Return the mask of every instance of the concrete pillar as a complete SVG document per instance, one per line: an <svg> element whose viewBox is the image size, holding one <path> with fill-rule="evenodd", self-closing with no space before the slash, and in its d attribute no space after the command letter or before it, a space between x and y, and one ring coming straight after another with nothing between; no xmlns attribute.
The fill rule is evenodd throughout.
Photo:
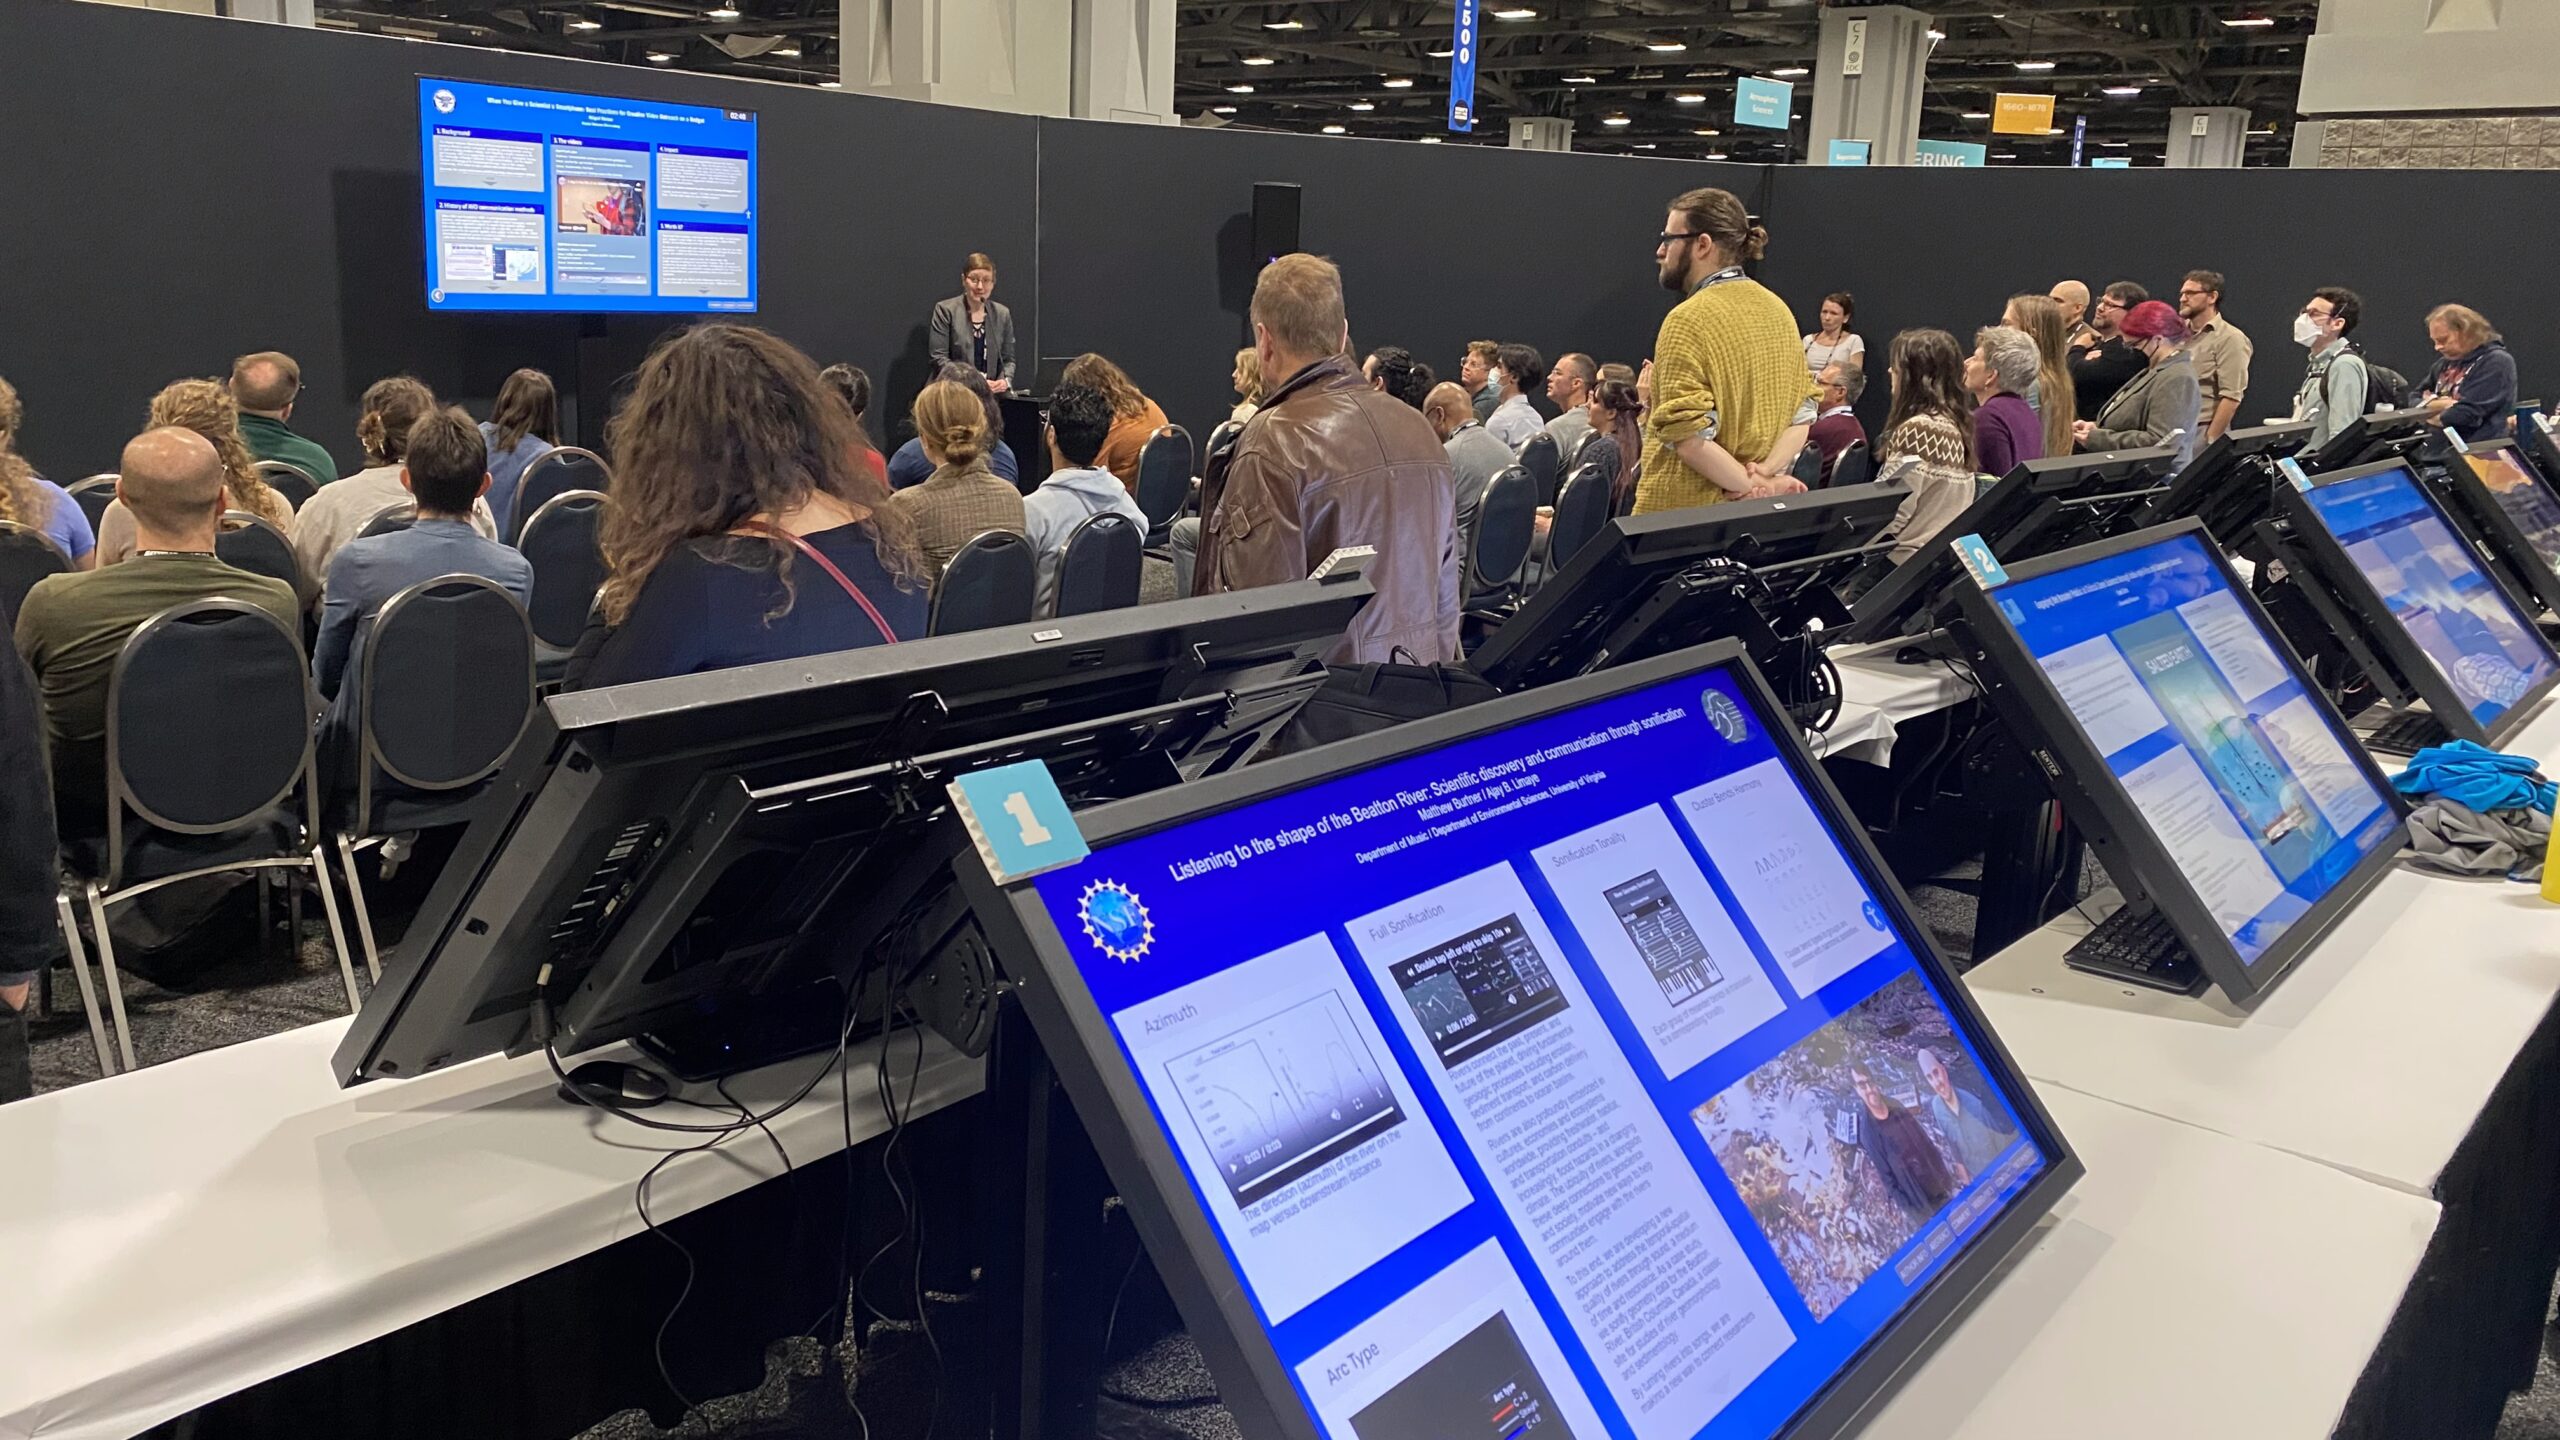
<svg viewBox="0 0 2560 1440"><path fill-rule="evenodd" d="M2329 122L2317 120L2297 121L2294 132L2288 164L2293 168L2320 168L2323 164L2323 156L2327 130Z"/></svg>
<svg viewBox="0 0 2560 1440"><path fill-rule="evenodd" d="M2560 5L2548 0L2322 0L2317 28L2307 45L2298 112L2314 117L2459 111L2475 115L2560 110Z"/></svg>
<svg viewBox="0 0 2560 1440"><path fill-rule="evenodd" d="M1078 117L1170 124L1176 121L1173 83L1175 0L1072 0L1073 38L1070 113Z"/></svg>
<svg viewBox="0 0 2560 1440"><path fill-rule="evenodd" d="M1071 113L1075 0L842 0L841 87L847 90L1033 115L1064 116Z"/></svg>
<svg viewBox="0 0 2560 1440"><path fill-rule="evenodd" d="M1870 165L1909 165L1915 163L1926 67L1931 48L1931 16L1900 4L1822 10L1817 48L1808 159L1827 164L1831 140L1867 140Z"/></svg>
<svg viewBox="0 0 2560 1440"><path fill-rule="evenodd" d="M2250 112L2240 107L2174 107L2168 131L2166 163L2169 168L2240 168L2243 161Z"/></svg>
<svg viewBox="0 0 2560 1440"><path fill-rule="evenodd" d="M1562 152L1572 150L1573 126L1571 119L1552 117L1514 117L1508 120L1508 143L1510 148Z"/></svg>

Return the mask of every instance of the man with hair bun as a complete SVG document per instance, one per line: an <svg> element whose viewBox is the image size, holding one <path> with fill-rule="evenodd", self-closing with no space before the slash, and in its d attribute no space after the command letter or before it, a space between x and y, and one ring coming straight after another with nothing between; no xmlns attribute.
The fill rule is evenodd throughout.
<svg viewBox="0 0 2560 1440"><path fill-rule="evenodd" d="M1646 451L1633 508L1639 514L1798 491L1805 487L1788 475L1815 418L1817 393L1791 313L1778 297L1745 274L1743 265L1762 257L1768 236L1731 192L1705 187L1675 198L1656 246L1660 283L1685 298L1665 317L1645 378L1651 395Z"/></svg>

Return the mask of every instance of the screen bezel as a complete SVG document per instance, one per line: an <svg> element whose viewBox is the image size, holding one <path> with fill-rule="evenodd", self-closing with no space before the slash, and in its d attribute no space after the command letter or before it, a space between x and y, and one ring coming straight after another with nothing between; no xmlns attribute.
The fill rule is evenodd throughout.
<svg viewBox="0 0 2560 1440"><path fill-rule="evenodd" d="M2443 466L2461 514L2454 518L2468 521L2477 538L2494 551L2490 573L2503 584L2510 579L2505 570L2524 583L2526 592L2515 597L2560 617L2560 572L2536 550L2521 528L2467 462ZM2500 437L2456 451L2457 459L2493 457L2502 452L2512 453L2532 482L2542 487L2547 497L2560 503L2560 492L2518 437Z"/></svg>
<svg viewBox="0 0 2560 1440"><path fill-rule="evenodd" d="M2035 756L2072 821L2089 840L2111 877L2131 877L2149 901L2167 915L2208 979L2244 1010L2256 1006L2398 858L2399 845L2385 845L2366 857L2253 962L2245 961L2148 823L2037 659L1996 605L1997 586L1987 590L1967 580L1958 583L1961 618L1985 692L2021 744ZM2396 817L2405 818L2408 807L2313 678L2310 669L2240 578L2202 520L2192 518L2038 558L2011 571L2008 584L2029 581L2181 537L2192 536L2278 655L2321 708L2340 744Z"/></svg>
<svg viewBox="0 0 2560 1440"><path fill-rule="evenodd" d="M2560 656L2527 614L2517 617L2554 663L2543 681L2507 708L2493 724L2483 725L2451 687L2433 657L2423 650L2391 613L2384 598L2330 530L2306 491L2282 486L2279 501L2299 552L2313 563L2309 581L2330 590L2368 640L2376 645L2447 733L2493 749L2519 729L2534 710L2560 683ZM2468 532L2406 457L2396 457L2313 477L2312 492L2395 469L2406 473L2419 498L2458 540L2468 542ZM2487 559L2473 555L2494 592L2512 604L2514 598Z"/></svg>
<svg viewBox="0 0 2560 1440"><path fill-rule="evenodd" d="M631 93L615 95L555 86L528 85L418 72L412 99L418 108L420 231L423 245L421 298L428 314L508 317L612 315L651 315L752 316L763 312L761 253L763 112L758 108L662 99ZM429 83L461 84L487 90L507 90L565 96L594 101L624 100L633 103L741 113L750 117L757 130L750 166L750 192L755 201L750 214L748 267L749 295L744 307L707 308L704 303L675 306L660 304L654 281L656 261L653 241L651 290L644 303L601 307L563 303L539 307L460 307L431 298L437 287L434 208L430 196L434 187L431 137L423 103ZM657 201L654 189L649 202L654 227ZM546 226L555 224L546 210ZM543 299L563 300L554 294Z"/></svg>
<svg viewBox="0 0 2560 1440"><path fill-rule="evenodd" d="M1829 1440L1846 1434L1973 1304L2084 1167L1914 911L1902 889L1738 641L1722 640L1514 694L1190 784L1090 809L1076 819L1094 849L1667 681L1726 667L1850 864L1879 900L1981 1062L2045 1157L2045 1169L1778 1431L1773 1440ZM1246 1434L1324 1440L1316 1418L1299 1400L1291 1368L1277 1353L1191 1181L1050 915L1028 880L1001 886L973 853L954 867L1056 1070L1217 1383L1220 1397Z"/></svg>

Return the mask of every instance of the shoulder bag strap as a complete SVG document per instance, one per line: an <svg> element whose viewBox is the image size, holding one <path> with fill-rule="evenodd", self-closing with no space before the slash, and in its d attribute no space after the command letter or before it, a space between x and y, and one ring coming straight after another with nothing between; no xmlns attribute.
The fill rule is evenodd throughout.
<svg viewBox="0 0 2560 1440"><path fill-rule="evenodd" d="M886 644L898 644L898 639L872 600L851 582L840 569L822 553L800 536L764 521L751 519L736 526L736 530L753 532L777 538L787 543L823 570L868 615Z"/></svg>

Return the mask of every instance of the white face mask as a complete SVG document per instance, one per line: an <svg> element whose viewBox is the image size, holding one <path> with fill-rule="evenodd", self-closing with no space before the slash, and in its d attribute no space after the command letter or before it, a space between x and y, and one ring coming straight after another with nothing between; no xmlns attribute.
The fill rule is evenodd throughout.
<svg viewBox="0 0 2560 1440"><path fill-rule="evenodd" d="M2294 322L2293 337L2296 343L2306 348L2317 348L2328 339L2327 333L2318 321L2306 314L2298 314Z"/></svg>

